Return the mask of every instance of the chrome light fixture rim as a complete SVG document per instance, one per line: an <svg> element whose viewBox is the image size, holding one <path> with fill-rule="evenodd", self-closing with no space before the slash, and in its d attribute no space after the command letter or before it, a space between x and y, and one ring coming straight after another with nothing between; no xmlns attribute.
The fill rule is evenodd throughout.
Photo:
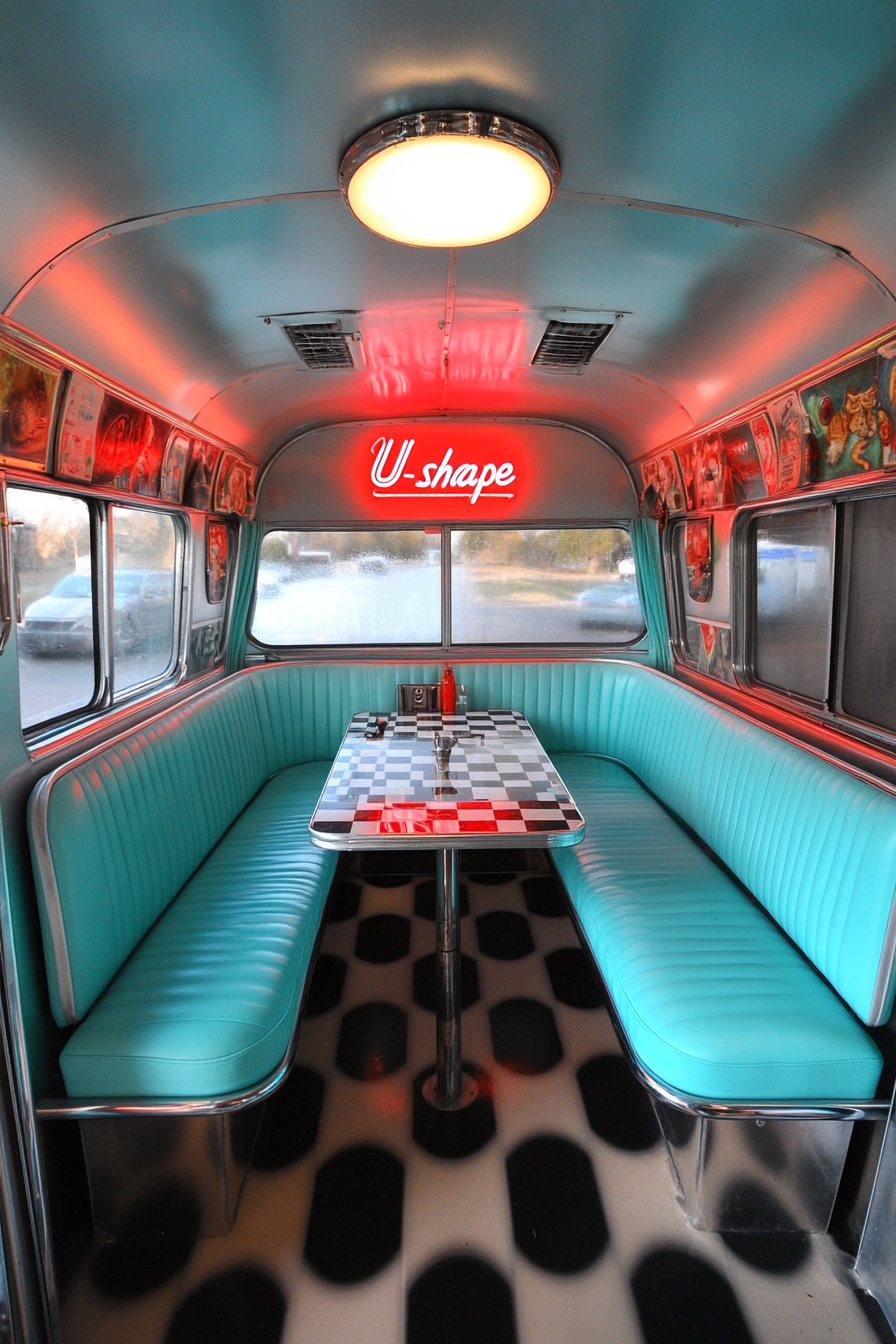
<svg viewBox="0 0 896 1344"><path fill-rule="evenodd" d="M541 166L550 184L549 194L542 209L525 227L543 215L557 194L561 173L558 156L547 140L532 129L512 119L493 113L468 110L441 109L407 114L394 118L371 129L356 139L344 153L339 170L339 186L344 203L354 218L359 218L352 208L349 198L349 185L357 170L379 153L395 145L440 136L452 136L484 139L512 146L525 152Z"/></svg>

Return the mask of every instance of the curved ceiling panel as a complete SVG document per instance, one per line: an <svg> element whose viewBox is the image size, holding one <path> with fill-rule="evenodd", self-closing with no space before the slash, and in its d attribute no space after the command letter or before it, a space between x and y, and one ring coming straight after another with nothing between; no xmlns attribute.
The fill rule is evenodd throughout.
<svg viewBox="0 0 896 1344"><path fill-rule="evenodd" d="M266 456L297 426L340 415L482 412L556 416L595 428L632 456L760 392L894 321L896 256L890 244L896 197L896 126L889 111L896 70L896 11L889 0L755 0L747 6L652 0L459 0L448 9L400 0L334 0L322 7L281 0L147 0L126 7L107 0L37 0L8 7L0 62L0 291L13 318L141 391ZM335 191L339 155L360 131L389 116L427 106L475 106L513 116L545 133L560 154L564 190L543 219L513 240L462 253L455 308L446 312L447 256L394 246L368 234L348 216ZM270 313L359 311L365 366L351 374L306 373ZM622 318L581 378L530 369L546 310L567 306ZM118 221L286 194L229 208L109 229ZM110 236L65 253L87 235L107 228ZM800 235L850 249L855 261Z"/></svg>

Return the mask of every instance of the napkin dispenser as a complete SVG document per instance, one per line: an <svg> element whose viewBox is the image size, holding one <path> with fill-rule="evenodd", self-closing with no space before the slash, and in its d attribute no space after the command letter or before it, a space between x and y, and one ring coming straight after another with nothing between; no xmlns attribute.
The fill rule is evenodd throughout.
<svg viewBox="0 0 896 1344"><path fill-rule="evenodd" d="M406 715L436 713L440 712L440 685L436 683L399 683L397 687L398 697L398 715Z"/></svg>

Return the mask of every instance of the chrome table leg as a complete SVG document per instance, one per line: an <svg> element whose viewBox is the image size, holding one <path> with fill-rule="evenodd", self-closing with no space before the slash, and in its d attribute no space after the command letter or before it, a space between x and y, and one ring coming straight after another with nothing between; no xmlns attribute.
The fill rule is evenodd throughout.
<svg viewBox="0 0 896 1344"><path fill-rule="evenodd" d="M459 903L459 852L453 849L445 849L438 852L436 891L436 965L437 1069L424 1085L424 1097L436 1108L448 1111L460 1109L469 1104L478 1094L478 1086L474 1080L461 1071L461 967Z"/></svg>

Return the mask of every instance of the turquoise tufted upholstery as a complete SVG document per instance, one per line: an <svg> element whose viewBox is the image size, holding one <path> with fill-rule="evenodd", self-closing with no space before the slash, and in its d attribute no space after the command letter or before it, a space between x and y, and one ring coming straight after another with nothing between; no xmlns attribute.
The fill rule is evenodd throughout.
<svg viewBox="0 0 896 1344"><path fill-rule="evenodd" d="M826 982L869 1024L885 1020L892 1006L893 895L896 884L896 798L644 666L609 661L458 664L473 706L520 708L556 758L589 822L584 844L558 853L557 863L636 1049L649 1071L679 1090L720 1099L853 1099L872 1095L880 1064L876 1050ZM66 1047L62 1065L72 1094L209 1095L258 1082L288 1037L334 860L309 845L305 821L352 712L393 708L397 681L437 679L438 666L376 663L267 666L242 673L123 739L53 773L34 792L31 821L50 989L57 1022L83 1022ZM785 931L795 948L673 819L670 811L703 840ZM256 914L253 938L242 936L250 910Z"/></svg>
<svg viewBox="0 0 896 1344"><path fill-rule="evenodd" d="M784 939L753 901L703 852L624 768L610 761L557 753L553 759L587 820L585 841L574 849L556 851L555 861L633 1048L648 1072L675 1092L719 1101L864 1100L873 1096L882 1063L877 1048L852 1015L790 942Z"/></svg>

